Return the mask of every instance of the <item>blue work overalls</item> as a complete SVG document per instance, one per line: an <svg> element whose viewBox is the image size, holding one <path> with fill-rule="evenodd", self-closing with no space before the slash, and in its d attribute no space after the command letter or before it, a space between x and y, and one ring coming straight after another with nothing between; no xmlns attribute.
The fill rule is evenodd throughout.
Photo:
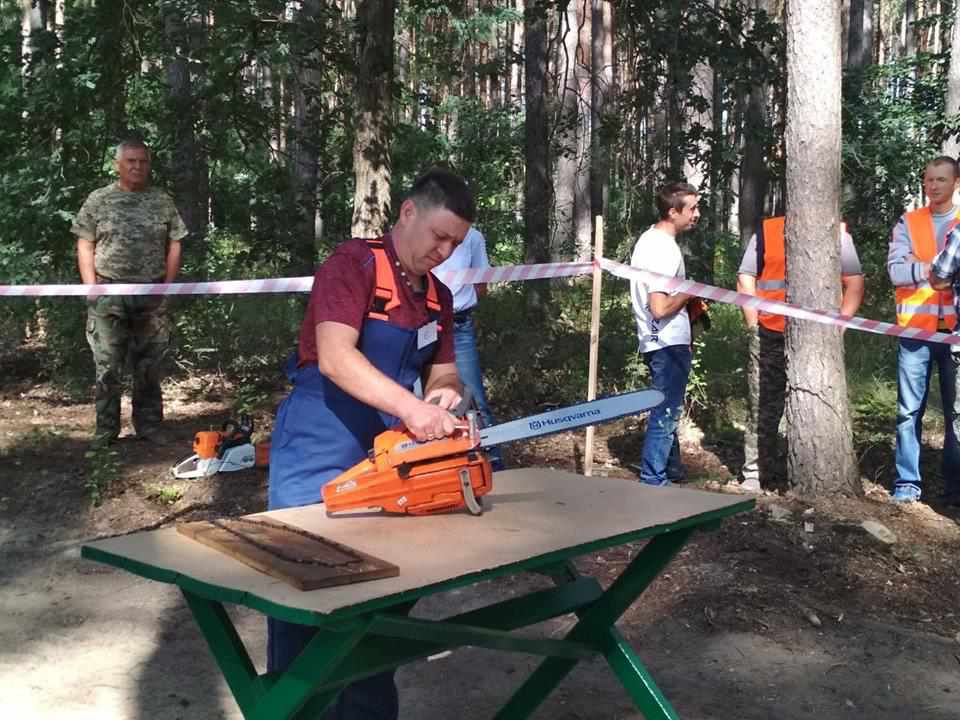
<svg viewBox="0 0 960 720"><path fill-rule="evenodd" d="M376 435L396 423L397 419L356 400L320 373L316 364L298 368L296 352L288 362L286 371L294 387L279 409L272 437L268 502L269 510L300 506L321 502L321 487L365 457ZM372 262L377 262L374 299L360 332L359 350L376 368L409 391L437 350L437 340L418 349L419 329L406 329L389 323L389 310L400 304L395 278L381 241L368 241L373 252ZM399 708L394 672L390 671L363 679L343 689L324 720L397 720ZM283 670L292 662L315 633L316 629L268 618L268 672ZM439 320L440 309L433 277L428 277L427 307L430 323Z"/></svg>

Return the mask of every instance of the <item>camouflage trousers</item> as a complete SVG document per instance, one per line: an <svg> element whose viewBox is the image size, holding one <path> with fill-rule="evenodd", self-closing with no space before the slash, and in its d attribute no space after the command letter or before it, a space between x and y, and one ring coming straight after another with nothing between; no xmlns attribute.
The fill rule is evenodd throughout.
<svg viewBox="0 0 960 720"><path fill-rule="evenodd" d="M760 328L750 334L748 378L749 402L749 417L744 436L744 464L741 471L741 479L748 482L759 481L763 486L785 476L785 454L780 450L779 427L784 411L786 382L785 339L784 334Z"/></svg>
<svg viewBox="0 0 960 720"><path fill-rule="evenodd" d="M163 401L161 389L162 364L169 348L170 328L166 310L166 300L160 296L103 296L88 302L86 336L93 353L96 372L95 404L96 408L96 438L116 438L120 430L122 384L128 356L133 370L132 414L134 427L138 434L155 429L163 420Z"/></svg>

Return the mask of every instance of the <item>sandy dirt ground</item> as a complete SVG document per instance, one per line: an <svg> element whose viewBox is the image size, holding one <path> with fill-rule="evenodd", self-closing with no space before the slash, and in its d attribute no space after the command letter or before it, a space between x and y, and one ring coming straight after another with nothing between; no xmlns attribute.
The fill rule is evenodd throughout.
<svg viewBox="0 0 960 720"><path fill-rule="evenodd" d="M757 719L844 718L948 720L960 717L960 587L957 576L960 528L956 511L936 506L895 507L880 488L866 482L866 497L811 503L775 494L761 495L755 512L727 521L720 530L697 537L621 620L620 627L684 719ZM193 431L218 425L228 414L222 403L175 386L169 391L169 426L178 443L160 448L125 438L116 447L117 472L100 506L90 506L86 487L91 472L86 443L93 420L92 405L69 400L48 386L8 381L0 391L0 717L21 720L233 720L241 717L177 589L79 558L83 540L190 519L255 512L264 508L266 473L250 470L190 483L173 483L167 474L170 464L188 454ZM403 720L488 719L535 666L535 658L466 648L442 659L405 666L399 673ZM537 718L642 718L606 666L600 661L581 663L536 714ZM519 575L431 598L417 606L416 616L438 617L476 607L547 582L537 576ZM561 435L509 449L508 464L576 469L582 435ZM639 447L636 426L620 422L603 428L597 455L602 473L636 481L627 467ZM710 490L727 491L729 448L708 445L690 432L683 447L695 481ZM638 547L618 548L579 559L579 569L609 583ZM235 620L255 662L263 670L265 623L257 613L239 609ZM875 519L897 535L894 545L880 544L859 527L864 519ZM542 633L560 638L572 622L565 617L543 624Z"/></svg>

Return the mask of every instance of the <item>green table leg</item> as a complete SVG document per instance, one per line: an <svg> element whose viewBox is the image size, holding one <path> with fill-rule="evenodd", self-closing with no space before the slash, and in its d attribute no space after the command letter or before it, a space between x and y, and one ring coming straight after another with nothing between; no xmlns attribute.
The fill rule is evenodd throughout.
<svg viewBox="0 0 960 720"><path fill-rule="evenodd" d="M187 602L246 720L291 720L309 715L300 712L309 701L309 713L319 712L335 699L339 686L311 700L317 689L340 665L350 654L367 631L370 620L358 620L333 630L320 630L288 668L278 675L259 677L240 638L222 604L182 590Z"/></svg>
<svg viewBox="0 0 960 720"><path fill-rule="evenodd" d="M627 641L616 628L610 628L611 646L605 656L613 671L621 681L635 703L646 718L668 718L672 720L678 720L678 716L666 698L657 686L649 672L640 661Z"/></svg>
<svg viewBox="0 0 960 720"><path fill-rule="evenodd" d="M247 708L253 707L262 692L257 682L258 676L247 651L234 626L222 604L196 595L186 590L182 590L185 599L235 699L247 718Z"/></svg>
<svg viewBox="0 0 960 720"><path fill-rule="evenodd" d="M580 613L580 620L568 634L565 639L608 645L611 649L606 655L615 672L648 720L678 720L678 716L657 688L649 674L631 652L628 657L623 650L630 647L619 635L613 637L614 624L686 543L692 533L692 527L660 535L651 540L603 595L594 603ZM547 658L533 673L495 717L499 720L521 720L530 716L550 693L575 666L578 661L559 658Z"/></svg>

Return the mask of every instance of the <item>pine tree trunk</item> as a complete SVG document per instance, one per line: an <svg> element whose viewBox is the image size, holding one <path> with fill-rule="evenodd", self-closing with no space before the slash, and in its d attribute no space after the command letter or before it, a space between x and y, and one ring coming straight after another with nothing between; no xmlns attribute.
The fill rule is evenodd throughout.
<svg viewBox="0 0 960 720"><path fill-rule="evenodd" d="M164 31L171 46L177 50L167 62L165 72L168 89L168 104L174 142L171 165L174 195L177 207L190 233L190 241L186 247L193 259L199 262L205 244L197 241L205 235L208 217L209 182L206 155L196 136L195 124L198 102L194 94L189 59L196 42L195 37L203 28L192 28L191 24L200 22L200 18L192 17L185 18L169 5L164 7Z"/></svg>
<svg viewBox="0 0 960 720"><path fill-rule="evenodd" d="M578 106L578 92L575 69L578 41L577 0L566 0L566 7L559 15L561 41L556 44L557 57L555 62L557 70L556 100L557 114L554 127L555 149L553 228L550 255L552 261L559 261L571 257L575 248L575 202L577 174Z"/></svg>
<svg viewBox="0 0 960 720"><path fill-rule="evenodd" d="M950 59L946 95L946 106L945 111L947 116L957 115L960 111L960 18L955 16L951 33ZM944 154L956 158L960 153L960 136L954 134L945 138L942 148Z"/></svg>
<svg viewBox="0 0 960 720"><path fill-rule="evenodd" d="M525 183L524 196L526 229L524 254L526 263L538 263L549 262L548 217L548 208L550 200L549 153L547 142L547 125L544 95L547 64L546 37L546 20L544 7L535 3L527 3L525 11L524 29L525 51L524 79L525 95ZM524 283L528 310L539 311L543 305L544 283Z"/></svg>
<svg viewBox="0 0 960 720"><path fill-rule="evenodd" d="M297 240L296 256L298 263L308 270L313 267L319 245L317 183L323 125L320 118L323 106L321 61L317 50L308 39L314 38L319 31L316 24L323 10L321 0L308 0L302 3L297 19L301 26L300 44L294 58L294 128L290 152L292 176L296 197L297 218L295 236Z"/></svg>
<svg viewBox="0 0 960 720"><path fill-rule="evenodd" d="M577 0L577 27L578 43L574 66L574 83L577 90L576 101L577 116L576 169L574 185L574 219L575 257L580 261L590 261L593 253L593 229L590 186L592 98L591 65L592 59L592 0Z"/></svg>
<svg viewBox="0 0 960 720"><path fill-rule="evenodd" d="M787 186L786 242L788 301L806 307L836 309L840 299L839 214L841 122L840 11L834 0L808 0L789 4L787 11L787 122L786 126ZM817 323L788 319L786 330L787 376L786 415L788 439L788 476L794 489L803 495L861 492L853 446L844 362L843 340L838 328Z"/></svg>
<svg viewBox="0 0 960 720"><path fill-rule="evenodd" d="M394 0L363 0L357 6L357 25L359 54L356 80L357 120L353 150L353 165L356 184L352 225L352 233L354 237L374 238L384 234L389 220L391 199L390 194L391 163L390 150L393 68Z"/></svg>
<svg viewBox="0 0 960 720"><path fill-rule="evenodd" d="M610 144L600 131L608 103L612 105L613 79L612 35L613 7L609 0L592 0L591 87L591 137L590 166L591 212L592 216L601 215L606 217L608 208L610 175Z"/></svg>

